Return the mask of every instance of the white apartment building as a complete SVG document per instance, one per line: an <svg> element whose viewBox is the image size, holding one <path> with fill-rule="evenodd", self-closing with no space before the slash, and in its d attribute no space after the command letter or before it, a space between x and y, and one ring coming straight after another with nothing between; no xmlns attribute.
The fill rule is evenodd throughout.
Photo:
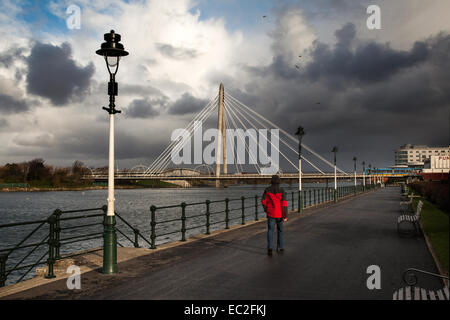
<svg viewBox="0 0 450 320"><path fill-rule="evenodd" d="M421 166L423 166L426 160L429 160L431 156L450 156L450 146L446 147L430 147L422 145L417 145L405 144L395 151L395 165Z"/></svg>

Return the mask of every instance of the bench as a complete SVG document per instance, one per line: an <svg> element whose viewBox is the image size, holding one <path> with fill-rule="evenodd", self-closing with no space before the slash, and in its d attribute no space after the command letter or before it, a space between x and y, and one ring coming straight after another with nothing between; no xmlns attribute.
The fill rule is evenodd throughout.
<svg viewBox="0 0 450 320"><path fill-rule="evenodd" d="M421 209L422 211L423 202L420 200L417 206L416 210L415 215L403 214L398 217L397 225L397 229L399 234L411 234L411 231L403 231L401 230L400 225L405 222L410 223L414 226L414 230L412 234L421 234L420 231L419 221L420 217Z"/></svg>
<svg viewBox="0 0 450 320"><path fill-rule="evenodd" d="M407 196L409 192L408 187L406 185L402 185L401 190L401 195L403 196Z"/></svg>
<svg viewBox="0 0 450 320"><path fill-rule="evenodd" d="M442 289L434 290L428 290L416 286L417 282L417 277L415 274L415 272L421 273L440 278L449 280L449 278L438 274L436 274L422 270L411 268L404 272L403 279L407 286L403 287L393 293L393 300L449 300L449 289L446 285Z"/></svg>
<svg viewBox="0 0 450 320"><path fill-rule="evenodd" d="M409 200L407 201L400 201L400 208L402 212L406 214L406 212L414 212L412 208L413 198L414 197L409 197Z"/></svg>

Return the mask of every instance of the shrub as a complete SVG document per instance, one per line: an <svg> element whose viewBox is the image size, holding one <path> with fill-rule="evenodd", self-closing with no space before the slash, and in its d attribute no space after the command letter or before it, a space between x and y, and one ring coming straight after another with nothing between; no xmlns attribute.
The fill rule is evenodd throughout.
<svg viewBox="0 0 450 320"><path fill-rule="evenodd" d="M421 181L423 182L414 182L410 185L413 190L417 193L427 198L431 202L435 204L445 212L448 213L450 212L450 206L449 185L447 181L443 182L427 182Z"/></svg>

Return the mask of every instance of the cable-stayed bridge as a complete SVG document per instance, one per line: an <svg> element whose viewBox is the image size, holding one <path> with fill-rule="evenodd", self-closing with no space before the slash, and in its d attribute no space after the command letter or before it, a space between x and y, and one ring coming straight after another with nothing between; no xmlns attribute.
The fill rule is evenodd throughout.
<svg viewBox="0 0 450 320"><path fill-rule="evenodd" d="M149 166L137 166L126 172L115 172L115 179L123 179L144 180L148 179L193 180L216 180L217 186L223 180L250 179L267 179L273 174L277 174L283 179L295 180L299 178L299 166L302 162L301 179L356 179L364 178L364 173L347 173L316 152L306 144L302 143L301 162L299 160L299 139L286 131L233 96L220 83L219 92L189 123L184 129L178 129L177 134L172 134L172 141ZM213 114L217 114L217 128L209 128L204 132L203 125L211 120ZM92 172L91 178L98 180L107 180L107 174ZM194 144L194 152L191 151Z"/></svg>

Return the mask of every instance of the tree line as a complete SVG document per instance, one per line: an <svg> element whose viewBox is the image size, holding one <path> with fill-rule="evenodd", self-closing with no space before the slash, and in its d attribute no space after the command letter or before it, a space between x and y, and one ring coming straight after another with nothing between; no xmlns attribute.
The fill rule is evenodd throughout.
<svg viewBox="0 0 450 320"><path fill-rule="evenodd" d="M82 176L90 173L90 169L82 162L78 160L74 161L71 167L57 167L46 164L44 159L37 158L27 162L15 163L8 163L5 165L0 167L0 184L5 183L27 183L33 187L79 187L91 185L92 181L82 179Z"/></svg>

